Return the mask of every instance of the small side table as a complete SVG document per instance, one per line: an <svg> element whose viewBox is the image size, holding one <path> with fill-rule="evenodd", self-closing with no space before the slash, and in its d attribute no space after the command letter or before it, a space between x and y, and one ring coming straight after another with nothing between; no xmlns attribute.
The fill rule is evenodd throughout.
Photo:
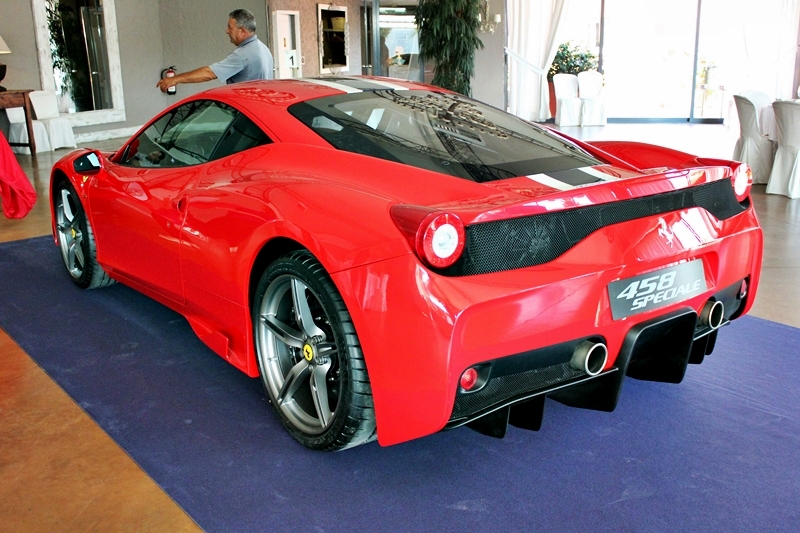
<svg viewBox="0 0 800 533"><path fill-rule="evenodd" d="M32 124L32 110L29 95L33 90L9 90L0 92L0 109L19 107L24 108L28 137L28 143L8 143L13 146L25 146L29 147L32 156L36 156L35 141Z"/></svg>

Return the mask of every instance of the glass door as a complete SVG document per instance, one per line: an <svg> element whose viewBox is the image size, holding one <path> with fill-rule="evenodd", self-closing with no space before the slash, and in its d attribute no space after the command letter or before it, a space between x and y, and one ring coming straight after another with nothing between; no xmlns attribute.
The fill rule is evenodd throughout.
<svg viewBox="0 0 800 533"><path fill-rule="evenodd" d="M760 91L771 97L781 94L778 88L782 71L792 76L795 54L794 43L786 42L784 25L796 25L797 21L787 17L787 3L782 0L763 0L757 3L746 0L701 0L701 10L698 51L697 80L695 88L694 118L728 118L736 113L732 97L744 91Z"/></svg>
<svg viewBox="0 0 800 533"><path fill-rule="evenodd" d="M608 117L627 118L676 119L688 120L691 108L695 51L696 27L698 0L673 0L669 2L643 2L639 0L606 0L604 17L603 68L605 79L606 109Z"/></svg>
<svg viewBox="0 0 800 533"><path fill-rule="evenodd" d="M364 73L414 81L423 81L423 64L419 59L418 31L414 19L417 0L366 0L361 10L363 24L362 53L362 62L365 66ZM377 32L372 31L377 23ZM373 15L377 11L377 18Z"/></svg>
<svg viewBox="0 0 800 533"><path fill-rule="evenodd" d="M372 30L376 23L373 19L373 0L363 0L363 4L360 8L361 34L361 53L362 75L378 75L373 70L373 51L375 47Z"/></svg>
<svg viewBox="0 0 800 533"><path fill-rule="evenodd" d="M81 16L89 68L93 105L93 110L108 109L112 107L112 100L109 79L110 79L104 30L103 7L81 7Z"/></svg>

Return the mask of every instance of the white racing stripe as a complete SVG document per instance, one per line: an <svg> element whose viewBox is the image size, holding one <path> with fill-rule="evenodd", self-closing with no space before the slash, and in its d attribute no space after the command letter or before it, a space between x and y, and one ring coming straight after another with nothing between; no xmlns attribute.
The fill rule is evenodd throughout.
<svg viewBox="0 0 800 533"><path fill-rule="evenodd" d="M605 181L614 181L618 179L610 175L596 169L592 167L583 167L576 169L581 171L594 177L601 179Z"/></svg>
<svg viewBox="0 0 800 533"><path fill-rule="evenodd" d="M389 89L400 90L410 90L406 87L383 81L379 81L374 79L366 79L363 81L373 84Z"/></svg>
<svg viewBox="0 0 800 533"><path fill-rule="evenodd" d="M541 184L555 189L565 191L574 189L575 187L545 174L526 175L527 178L537 182Z"/></svg>
<svg viewBox="0 0 800 533"><path fill-rule="evenodd" d="M330 81L318 79L313 79L305 78L303 81L316 84L326 86L347 93L359 93L363 90L350 87L346 85Z"/></svg>

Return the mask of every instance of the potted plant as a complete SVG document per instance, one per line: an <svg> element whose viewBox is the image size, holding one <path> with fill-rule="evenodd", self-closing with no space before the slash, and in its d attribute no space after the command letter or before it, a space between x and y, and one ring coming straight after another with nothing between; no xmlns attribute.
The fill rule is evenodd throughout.
<svg viewBox="0 0 800 533"><path fill-rule="evenodd" d="M420 58L425 61L430 60L435 62L433 84L469 96L471 91L470 80L474 73L474 59L476 49L483 48L483 44L478 36L479 20L479 5L475 0L420 0L415 13L415 22L419 30L418 36L420 49Z"/></svg>
<svg viewBox="0 0 800 533"><path fill-rule="evenodd" d="M570 48L570 42L559 45L555 56L548 72L547 77L549 87L550 105L550 110L551 116L555 116L556 110L556 104L554 87L553 82L553 76L560 73L577 74L584 71L593 70L597 68L597 57L590 51L576 45Z"/></svg>

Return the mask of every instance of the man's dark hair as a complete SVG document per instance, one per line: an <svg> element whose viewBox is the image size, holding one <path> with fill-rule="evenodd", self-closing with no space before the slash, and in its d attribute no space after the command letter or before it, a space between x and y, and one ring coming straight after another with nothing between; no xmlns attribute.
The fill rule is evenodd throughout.
<svg viewBox="0 0 800 533"><path fill-rule="evenodd" d="M245 9L236 9L229 14L229 18L235 19L237 27L245 30L251 33L256 33L256 22L253 13Z"/></svg>

